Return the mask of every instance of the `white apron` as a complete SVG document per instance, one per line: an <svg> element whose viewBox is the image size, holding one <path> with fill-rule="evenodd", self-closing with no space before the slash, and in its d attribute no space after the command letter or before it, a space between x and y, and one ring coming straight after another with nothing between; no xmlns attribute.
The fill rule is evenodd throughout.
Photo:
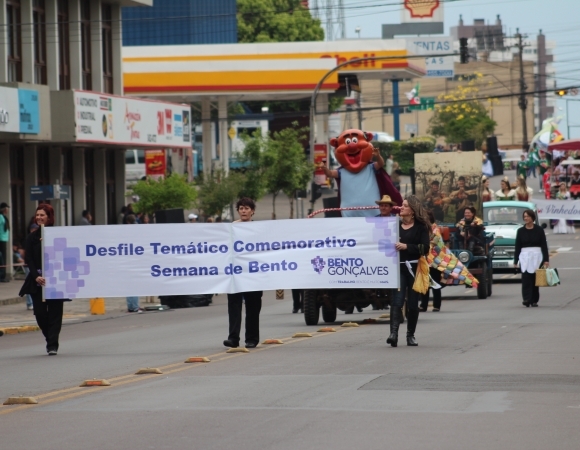
<svg viewBox="0 0 580 450"><path fill-rule="evenodd" d="M521 249L519 260L522 273L526 272L528 273L535 274L535 271L539 268L543 261L542 251L540 247L527 247Z"/></svg>

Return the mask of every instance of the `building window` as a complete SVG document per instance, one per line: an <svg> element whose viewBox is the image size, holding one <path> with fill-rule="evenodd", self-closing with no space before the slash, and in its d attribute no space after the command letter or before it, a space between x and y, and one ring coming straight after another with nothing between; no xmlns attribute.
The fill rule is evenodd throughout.
<svg viewBox="0 0 580 450"><path fill-rule="evenodd" d="M10 145L10 176L11 198L11 232L13 236L13 242L22 244L26 236L27 220L24 207L26 200L24 178L24 148Z"/></svg>
<svg viewBox="0 0 580 450"><path fill-rule="evenodd" d="M46 50L46 23L45 0L33 0L33 21L34 43L34 51L35 71L34 75L36 84L47 84Z"/></svg>
<svg viewBox="0 0 580 450"><path fill-rule="evenodd" d="M92 90L92 76L91 71L92 67L91 54L91 29L90 0L81 0L80 6L81 12L81 41L82 49L81 47L82 65L82 88L85 90Z"/></svg>
<svg viewBox="0 0 580 450"><path fill-rule="evenodd" d="M94 149L88 148L85 151L85 205L86 209L90 211L92 215L96 218L95 204L95 197L94 180L95 176L94 165L95 160L94 155Z"/></svg>
<svg viewBox="0 0 580 450"><path fill-rule="evenodd" d="M113 47L112 24L112 6L107 4L102 4L102 21L101 25L102 30L103 75L103 91L112 94L113 92Z"/></svg>
<svg viewBox="0 0 580 450"><path fill-rule="evenodd" d="M22 49L21 18L20 0L6 0L7 28L7 34L8 54L7 58L8 68L8 82L22 82L22 64L21 53Z"/></svg>
<svg viewBox="0 0 580 450"><path fill-rule="evenodd" d="M58 0L58 28L59 50L59 90L69 90L71 85L70 80L70 46L69 23L68 0Z"/></svg>

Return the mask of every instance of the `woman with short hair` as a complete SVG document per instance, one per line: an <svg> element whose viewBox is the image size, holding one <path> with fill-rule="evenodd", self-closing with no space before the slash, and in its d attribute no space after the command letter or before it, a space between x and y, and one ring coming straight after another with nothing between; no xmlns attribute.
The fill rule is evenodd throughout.
<svg viewBox="0 0 580 450"><path fill-rule="evenodd" d="M543 266L545 268L549 267L549 257L547 241L543 228L535 223L536 215L534 211L530 209L526 209L523 213L523 218L525 225L517 230L515 245L514 266L519 266L522 274L522 296L523 300L522 304L527 307L537 307L539 300L539 287L536 286L536 277L535 273L537 269Z"/></svg>

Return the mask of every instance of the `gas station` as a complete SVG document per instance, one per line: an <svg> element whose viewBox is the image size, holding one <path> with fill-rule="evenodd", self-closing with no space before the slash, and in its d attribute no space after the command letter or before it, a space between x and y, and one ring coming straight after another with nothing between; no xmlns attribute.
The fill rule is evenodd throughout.
<svg viewBox="0 0 580 450"><path fill-rule="evenodd" d="M338 65L352 61L329 75L321 85L317 94L314 127L314 143L327 145L329 140L328 131L328 97L339 88L339 76L350 74L360 79L378 79L389 80L396 86L399 80L423 77L426 73L425 60L416 54L404 39L339 40L337 41L234 44L123 47L124 95L183 103L201 102L202 133L203 143L202 160L212 161L211 136L211 113L212 103L217 104L219 142L229 144L220 146L219 164L225 171L229 171L230 148L228 137L229 127L227 109L228 102L254 101L279 101L309 98L321 80ZM204 172L209 172L213 165L203 164Z"/></svg>

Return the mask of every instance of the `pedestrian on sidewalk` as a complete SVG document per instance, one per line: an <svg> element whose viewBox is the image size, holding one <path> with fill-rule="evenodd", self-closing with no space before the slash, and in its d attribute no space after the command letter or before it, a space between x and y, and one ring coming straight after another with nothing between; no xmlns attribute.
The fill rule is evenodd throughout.
<svg viewBox="0 0 580 450"><path fill-rule="evenodd" d="M80 221L79 225L92 225L92 216L88 210L83 210L82 213L82 217Z"/></svg>
<svg viewBox="0 0 580 450"><path fill-rule="evenodd" d="M390 334L386 343L397 348L399 323L401 322L401 312L406 296L408 309L407 320L407 346L418 346L414 336L419 315L419 293L412 289L417 272L418 260L421 256L427 255L429 248L429 240L430 222L426 212L418 198L412 194L404 200L400 212L401 221L399 225L399 241L395 245L395 249L400 253L400 288L395 293L391 310L390 327Z"/></svg>
<svg viewBox="0 0 580 450"><path fill-rule="evenodd" d="M46 280L43 276L42 269L41 228L38 228L27 236L25 244L25 261L30 271L24 282L19 294L21 296L28 294L32 296L34 314L37 322L46 340L46 349L49 356L57 355L59 347L59 335L62 327L63 311L63 303L70 299L54 299L43 301L42 289L46 284ZM51 205L47 204L40 204L36 210L36 223L40 226L54 226L54 211Z"/></svg>
<svg viewBox="0 0 580 450"><path fill-rule="evenodd" d="M241 292L227 295L228 299L229 331L228 339L223 342L223 346L234 348L239 346L242 315L242 304L245 303L246 313L246 327L245 338L246 348L255 348L259 343L259 317L261 309L263 291L252 291L248 292ZM240 219L234 222L250 222L255 212L255 202L249 198L242 198L237 201L236 208Z"/></svg>
<svg viewBox="0 0 580 450"><path fill-rule="evenodd" d="M7 277L7 272L6 268L8 264L9 258L8 250L9 232L10 229L8 216L9 212L9 207L7 203L3 202L0 205L0 282L10 282L8 275Z"/></svg>

